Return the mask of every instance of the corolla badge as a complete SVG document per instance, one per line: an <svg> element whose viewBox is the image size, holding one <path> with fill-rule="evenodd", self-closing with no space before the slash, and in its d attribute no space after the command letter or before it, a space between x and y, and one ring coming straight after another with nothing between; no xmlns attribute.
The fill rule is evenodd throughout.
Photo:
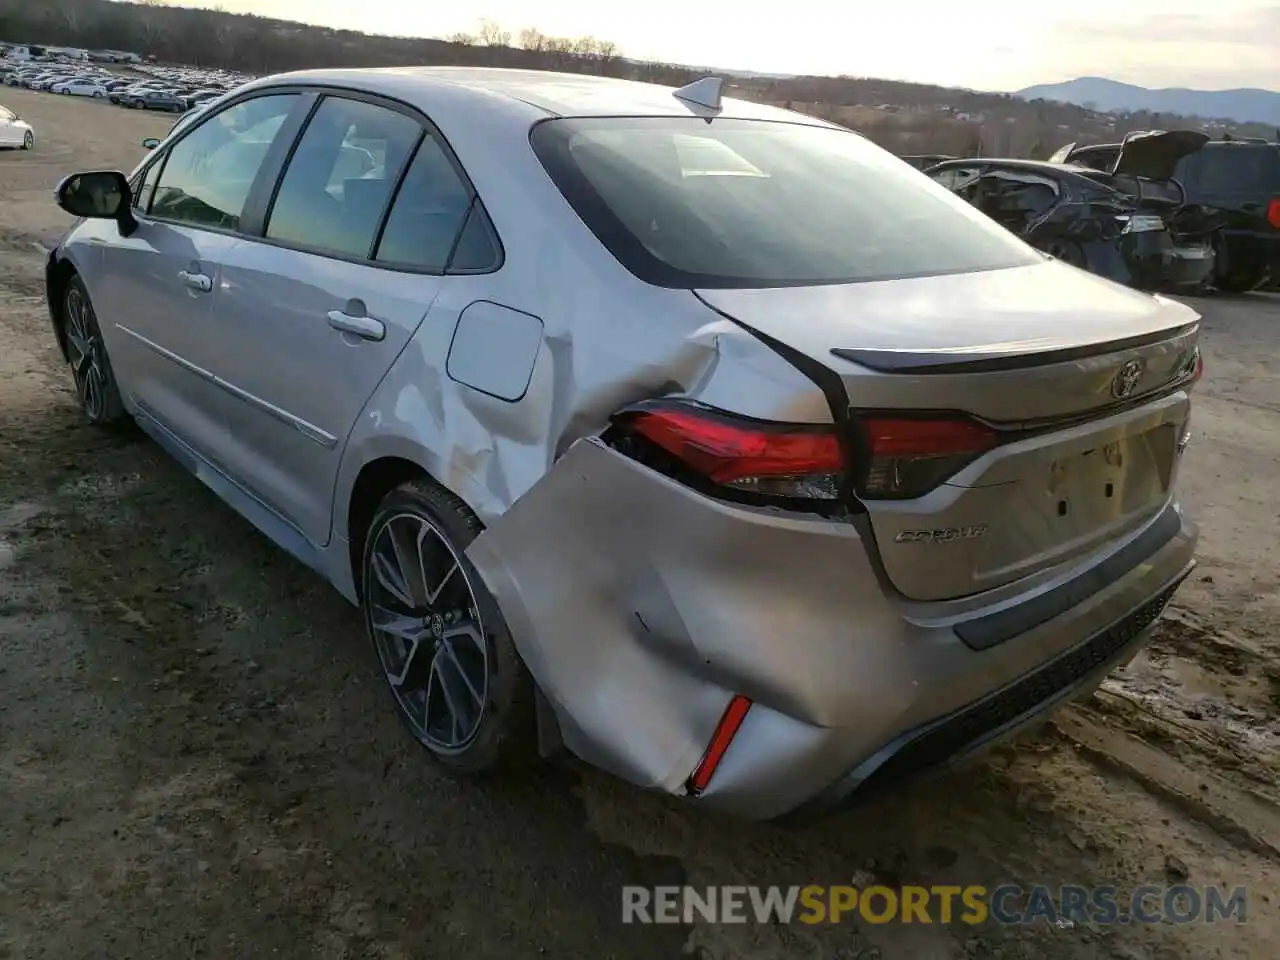
<svg viewBox="0 0 1280 960"><path fill-rule="evenodd" d="M894 539L898 543L946 543L983 537L987 532L988 526L984 523L965 526L918 530L906 530L898 533Z"/></svg>
<svg viewBox="0 0 1280 960"><path fill-rule="evenodd" d="M1145 371L1145 361L1138 359L1132 359L1124 363L1111 382L1111 395L1117 399L1123 399L1132 395Z"/></svg>

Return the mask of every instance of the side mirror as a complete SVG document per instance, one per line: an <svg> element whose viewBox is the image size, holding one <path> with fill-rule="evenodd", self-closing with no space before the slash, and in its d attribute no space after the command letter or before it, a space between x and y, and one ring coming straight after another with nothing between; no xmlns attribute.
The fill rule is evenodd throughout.
<svg viewBox="0 0 1280 960"><path fill-rule="evenodd" d="M162 141L158 138L150 137L141 141L141 145L148 150L153 150L160 145Z"/></svg>
<svg viewBox="0 0 1280 960"><path fill-rule="evenodd" d="M117 171L98 171L74 174L64 179L55 190L56 201L63 210L76 217L99 219L111 219L117 222L122 236L129 236L138 226L131 209L132 201L128 181L124 174Z"/></svg>

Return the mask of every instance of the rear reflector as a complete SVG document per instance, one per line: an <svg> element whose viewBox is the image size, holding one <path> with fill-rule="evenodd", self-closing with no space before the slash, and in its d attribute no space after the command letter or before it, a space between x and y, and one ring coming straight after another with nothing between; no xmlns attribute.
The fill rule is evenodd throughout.
<svg viewBox="0 0 1280 960"><path fill-rule="evenodd" d="M858 478L858 494L870 498L902 499L919 497L933 489L970 462L997 445L1000 438L994 429L971 419L958 416L934 418L905 418L866 416L855 421L861 431L863 460L861 474Z"/></svg>
<svg viewBox="0 0 1280 960"><path fill-rule="evenodd" d="M687 782L687 788L690 794L696 795L704 791L742 724L752 704L752 700L740 695L734 695L724 712L708 745L706 752Z"/></svg>
<svg viewBox="0 0 1280 960"><path fill-rule="evenodd" d="M741 417L688 401L668 400L639 404L615 414L614 425L630 435L643 437L709 483L768 496L817 499L837 499L844 468L843 452L833 427L776 423Z"/></svg>
<svg viewBox="0 0 1280 960"><path fill-rule="evenodd" d="M1280 229L1280 197L1272 199L1268 206L1267 215L1267 219L1270 225L1276 229Z"/></svg>

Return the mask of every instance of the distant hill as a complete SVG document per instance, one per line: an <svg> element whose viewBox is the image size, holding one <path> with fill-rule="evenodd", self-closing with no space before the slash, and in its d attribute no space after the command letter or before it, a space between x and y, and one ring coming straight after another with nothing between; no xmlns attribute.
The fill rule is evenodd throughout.
<svg viewBox="0 0 1280 960"><path fill-rule="evenodd" d="M1248 88L1214 91L1205 91L1181 88L1151 89L1097 77L1085 77L1061 83L1031 86L1017 92L1016 96L1029 100L1042 99L1063 102L1107 112L1139 110L1162 114L1229 119L1241 122L1257 122L1280 126L1280 92Z"/></svg>

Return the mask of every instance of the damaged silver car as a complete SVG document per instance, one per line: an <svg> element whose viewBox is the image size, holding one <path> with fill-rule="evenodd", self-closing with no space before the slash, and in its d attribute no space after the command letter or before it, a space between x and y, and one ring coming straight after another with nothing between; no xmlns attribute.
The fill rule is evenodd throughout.
<svg viewBox="0 0 1280 960"><path fill-rule="evenodd" d="M1198 314L1174 301L1124 288L1050 259L861 136L814 118L723 97L714 77L678 90L596 77L484 69L434 68L308 72L256 80L169 135L132 175L88 171L65 180L57 201L79 220L48 258L47 289L54 331L89 421L106 426L133 420L235 509L359 606L396 709L415 738L447 768L478 773L565 751L633 783L748 818L807 818L874 789L958 762L1090 688L1134 653L1192 565L1196 533L1172 497L1200 363Z"/></svg>

